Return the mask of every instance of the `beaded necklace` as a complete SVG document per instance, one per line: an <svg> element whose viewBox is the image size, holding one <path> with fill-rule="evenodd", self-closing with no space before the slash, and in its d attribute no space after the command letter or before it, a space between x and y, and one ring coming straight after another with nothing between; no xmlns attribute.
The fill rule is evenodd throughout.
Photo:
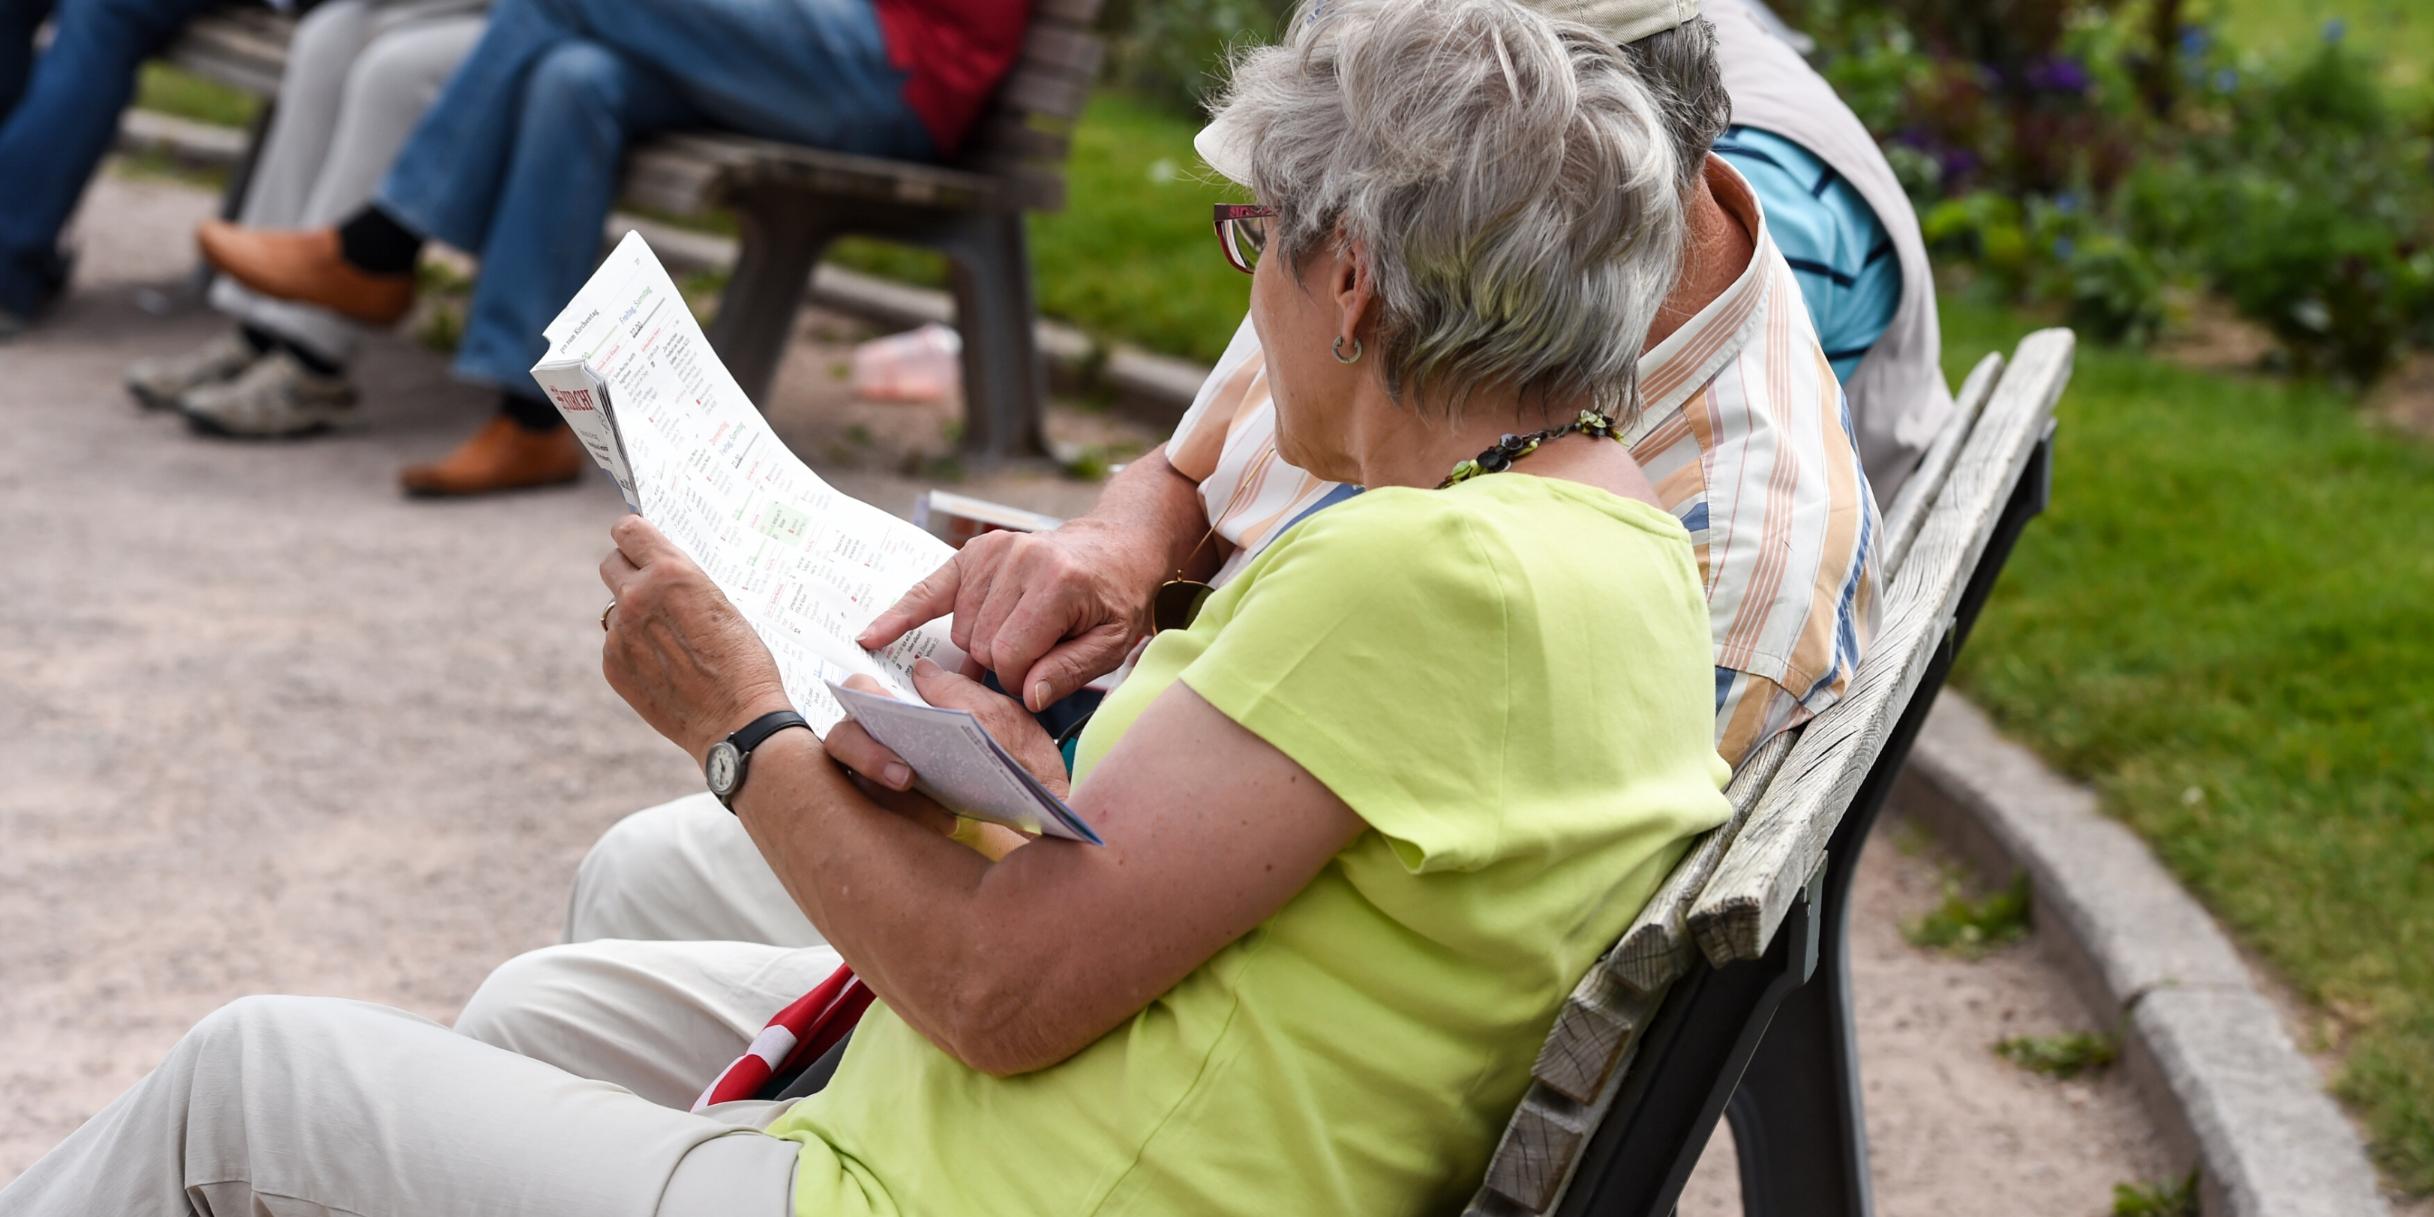
<svg viewBox="0 0 2434 1217"><path fill-rule="evenodd" d="M1614 419L1592 410L1582 410L1574 420L1560 426L1525 435L1504 434L1496 445L1484 451L1478 456L1458 463L1436 489L1445 489L1484 474L1506 471L1515 460L1533 453L1547 442L1576 432L1600 439L1620 439Z"/></svg>

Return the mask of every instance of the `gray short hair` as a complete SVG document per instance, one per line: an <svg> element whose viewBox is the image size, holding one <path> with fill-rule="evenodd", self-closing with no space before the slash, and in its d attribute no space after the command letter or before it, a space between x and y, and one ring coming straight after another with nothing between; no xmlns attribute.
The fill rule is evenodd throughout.
<svg viewBox="0 0 2434 1217"><path fill-rule="evenodd" d="M1720 64L1717 32L1711 20L1702 17L1623 46L1623 50L1655 97L1666 127L1674 140L1685 194L1701 176L1708 151L1732 123L1733 107Z"/></svg>
<svg viewBox="0 0 2434 1217"><path fill-rule="evenodd" d="M1270 223L1272 254L1293 265L1338 241L1365 247L1378 298L1375 351L1390 394L1443 395L1446 411L1458 415L1476 386L1505 385L1548 406L1583 397L1618 413L1632 408L1639 356L1653 317L1677 276L1684 224L1676 155L1650 92L1625 55L1582 26L1557 22L1512 0L1329 0L1303 7L1282 44L1240 53L1219 109L1247 141L1252 189L1281 215Z"/></svg>

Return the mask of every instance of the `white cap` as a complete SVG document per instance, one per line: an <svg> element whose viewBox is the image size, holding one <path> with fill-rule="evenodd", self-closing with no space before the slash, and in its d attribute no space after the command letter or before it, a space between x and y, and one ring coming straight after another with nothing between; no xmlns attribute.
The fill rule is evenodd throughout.
<svg viewBox="0 0 2434 1217"><path fill-rule="evenodd" d="M1699 16L1701 0L1521 0L1525 5L1555 19L1586 25L1617 45L1625 45L1690 22ZM1221 113L1194 137L1196 153L1216 172L1238 183L1248 185L1250 150L1245 135Z"/></svg>

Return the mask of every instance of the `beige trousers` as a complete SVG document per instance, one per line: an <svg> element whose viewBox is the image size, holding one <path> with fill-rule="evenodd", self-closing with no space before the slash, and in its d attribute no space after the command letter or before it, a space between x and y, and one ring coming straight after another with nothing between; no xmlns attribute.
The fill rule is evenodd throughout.
<svg viewBox="0 0 2434 1217"><path fill-rule="evenodd" d="M573 944L600 939L751 942L783 946L824 944L823 936L802 914L735 817L706 792L632 813L605 833L580 864L570 898L565 940Z"/></svg>
<svg viewBox="0 0 2434 1217"><path fill-rule="evenodd" d="M178 1043L164 1063L0 1193L0 1213L10 1217L168 1217L179 1214L376 1217L790 1217L797 1146L757 1132L783 1104L730 1103L698 1116L470 1039L402 1011L332 998L256 997L235 1002L203 1020Z"/></svg>
<svg viewBox="0 0 2434 1217"><path fill-rule="evenodd" d="M570 906L569 944L530 952L496 968L460 1014L455 1032L394 1009L331 999L272 997L242 999L197 1024L158 1068L0 1194L0 1217L82 1214L343 1214L361 1217L557 1217L790 1217L795 1146L754 1132L784 1111L785 1103L728 1103L696 1117L685 1110L777 1010L815 986L839 961L786 895L735 819L706 794L637 813L611 830L583 862Z"/></svg>
<svg viewBox="0 0 2434 1217"><path fill-rule="evenodd" d="M461 1012L455 1028L462 1034L586 1078L609 1082L660 1104L687 1107L779 1010L817 985L839 962L769 869L738 821L707 793L636 812L607 832L580 865L570 901L566 944L528 952L496 968Z"/></svg>

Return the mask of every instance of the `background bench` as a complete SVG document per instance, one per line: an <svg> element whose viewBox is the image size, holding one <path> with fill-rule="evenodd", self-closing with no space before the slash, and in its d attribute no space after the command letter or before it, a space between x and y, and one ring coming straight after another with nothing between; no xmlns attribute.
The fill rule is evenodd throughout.
<svg viewBox="0 0 2434 1217"><path fill-rule="evenodd" d="M1883 520L1881 626L1846 697L1801 729L1768 742L1739 770L1728 792L1734 816L1695 845L1635 922L1567 998L1535 1063L1532 1084L1508 1125L1466 1214L1483 1217L1535 1214L1668 1215L1720 1117L1732 1120L1747 1213L1856 1217L1872 1210L1847 967L1848 891L1870 828L1947 673L2018 535L2048 498L2053 410L2070 375L2075 340L2067 330L2030 335L2008 364L1990 354L1965 382L1954 415Z"/></svg>
<svg viewBox="0 0 2434 1217"><path fill-rule="evenodd" d="M812 268L829 243L844 235L869 235L938 250L949 259L962 355L965 413L963 451L978 461L1045 449L1040 425L1047 378L1033 339L1034 296L1023 221L1025 212L1060 210L1065 198L1064 162L1074 125L1096 79L1104 47L1092 28L1101 0L1035 0L1023 54L954 166L895 162L728 134L686 133L644 142L628 159L624 197L631 206L679 218L730 210L740 223L741 247L708 336L740 384L759 401L780 364ZM240 6L199 18L163 55L169 63L275 103L294 23L264 7ZM223 213L233 219L241 206L269 111L266 106L251 149L231 182Z"/></svg>

